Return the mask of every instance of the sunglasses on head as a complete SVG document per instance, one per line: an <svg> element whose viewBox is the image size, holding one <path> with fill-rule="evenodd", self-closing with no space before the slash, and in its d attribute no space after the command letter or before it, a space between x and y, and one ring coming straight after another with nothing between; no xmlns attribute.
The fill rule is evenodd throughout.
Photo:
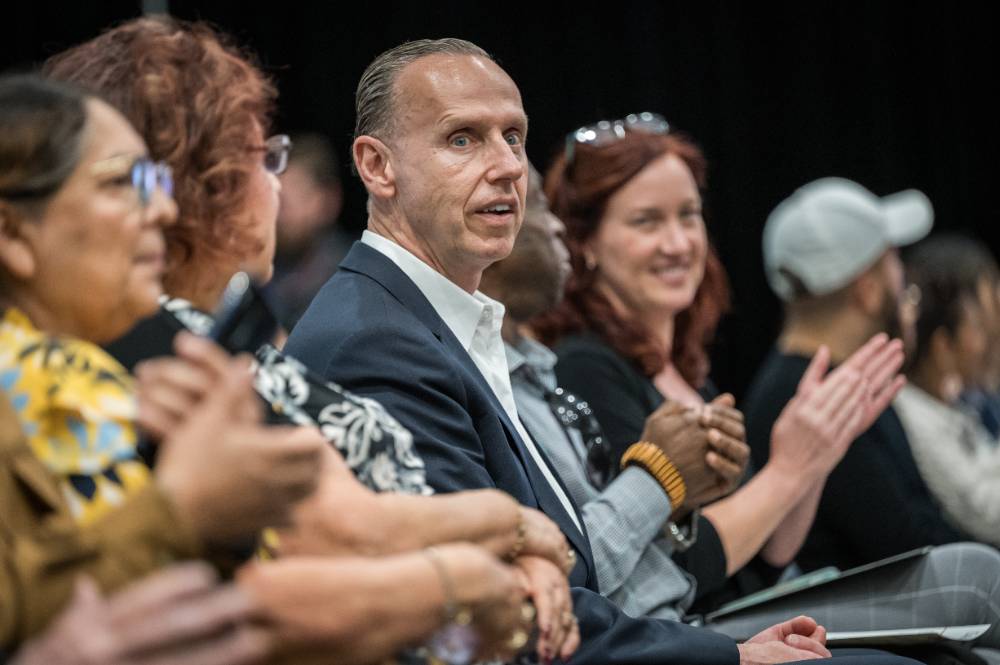
<svg viewBox="0 0 1000 665"><path fill-rule="evenodd" d="M565 145L565 155L567 163L571 163L574 157L577 145L587 145L595 147L602 147L613 143L624 138L629 131L637 131L651 134L664 135L670 132L670 125L663 116L650 112L632 113L624 118L613 120L602 120L596 123L580 127L567 135Z"/></svg>

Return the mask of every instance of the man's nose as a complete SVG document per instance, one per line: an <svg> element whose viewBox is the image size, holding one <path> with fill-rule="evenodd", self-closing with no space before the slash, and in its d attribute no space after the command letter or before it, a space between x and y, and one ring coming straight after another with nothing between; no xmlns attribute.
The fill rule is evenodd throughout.
<svg viewBox="0 0 1000 665"><path fill-rule="evenodd" d="M491 181L509 180L514 181L518 180L525 174L525 168L523 152L515 152L514 147L509 144L503 136L490 142L490 153L489 158L491 162L488 176Z"/></svg>

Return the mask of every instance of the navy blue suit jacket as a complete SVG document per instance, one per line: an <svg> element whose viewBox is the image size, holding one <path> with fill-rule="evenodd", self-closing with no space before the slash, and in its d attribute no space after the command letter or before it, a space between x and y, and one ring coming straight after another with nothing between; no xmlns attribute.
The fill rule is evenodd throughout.
<svg viewBox="0 0 1000 665"><path fill-rule="evenodd" d="M578 530L529 455L507 415L473 361L417 287L391 260L367 245L356 243L335 274L318 294L289 337L285 351L316 371L353 392L376 399L413 433L415 445L427 465L429 483L439 492L499 487L525 505L540 509L559 525L577 552L577 564L570 577L575 610L580 624L582 645L571 661L575 664L738 664L739 656L733 640L707 630L667 621L629 618L598 593L594 561L585 535Z"/></svg>

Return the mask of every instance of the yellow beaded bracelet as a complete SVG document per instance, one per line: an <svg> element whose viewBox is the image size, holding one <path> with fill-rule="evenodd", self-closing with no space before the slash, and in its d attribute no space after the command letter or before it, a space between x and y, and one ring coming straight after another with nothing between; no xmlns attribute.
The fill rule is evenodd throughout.
<svg viewBox="0 0 1000 665"><path fill-rule="evenodd" d="M647 441L641 441L631 445L621 457L621 468L623 469L631 465L639 466L652 476L659 483L666 493L670 501L673 510L678 510L686 498L687 490L683 477L668 456L656 445Z"/></svg>

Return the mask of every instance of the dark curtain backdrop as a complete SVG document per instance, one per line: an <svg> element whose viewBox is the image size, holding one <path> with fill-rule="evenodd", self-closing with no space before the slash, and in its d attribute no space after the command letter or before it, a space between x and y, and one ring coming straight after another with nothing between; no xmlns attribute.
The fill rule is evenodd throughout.
<svg viewBox="0 0 1000 665"><path fill-rule="evenodd" d="M780 308L763 280L759 234L769 210L796 187L820 176L839 175L858 180L880 195L915 186L929 194L937 210L937 228L970 232L996 245L993 228L1000 212L996 186L998 45L995 36L997 12L972 3L804 2L779 3L541 2L213 2L171 1L170 12L182 18L211 20L257 52L281 89L280 130L315 130L329 135L346 161L353 122L353 91L362 69L379 52L406 39L456 35L476 42L495 55L520 86L532 126L527 148L534 163L544 169L568 131L584 123L643 110L658 111L704 146L711 168L707 201L710 232L734 283L734 309L722 327L715 350L714 376L720 387L741 393L780 326ZM0 66L23 68L118 21L140 14L138 2L8 3L0 23ZM343 223L356 230L363 226L363 194L344 166L348 203Z"/></svg>

